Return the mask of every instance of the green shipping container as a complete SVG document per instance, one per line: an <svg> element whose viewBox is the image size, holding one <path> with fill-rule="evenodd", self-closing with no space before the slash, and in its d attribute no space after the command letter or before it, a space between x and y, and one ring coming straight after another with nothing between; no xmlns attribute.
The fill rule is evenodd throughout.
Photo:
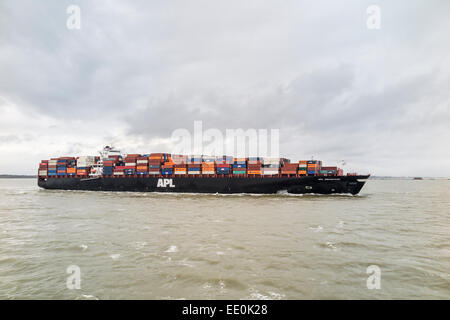
<svg viewBox="0 0 450 320"><path fill-rule="evenodd" d="M246 171L237 171L233 170L233 174L246 174Z"/></svg>

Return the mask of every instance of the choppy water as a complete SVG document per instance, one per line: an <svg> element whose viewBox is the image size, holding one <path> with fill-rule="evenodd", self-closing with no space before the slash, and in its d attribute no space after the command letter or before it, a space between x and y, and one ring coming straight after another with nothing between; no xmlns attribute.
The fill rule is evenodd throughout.
<svg viewBox="0 0 450 320"><path fill-rule="evenodd" d="M368 181L360 196L206 195L54 191L39 190L35 180L0 179L0 299L184 299L411 299L422 298L450 299L450 180L418 181ZM68 265L78 265L81 271L81 290L71 290L66 287ZM368 265L377 265L381 271L381 289L368 290L366 283Z"/></svg>

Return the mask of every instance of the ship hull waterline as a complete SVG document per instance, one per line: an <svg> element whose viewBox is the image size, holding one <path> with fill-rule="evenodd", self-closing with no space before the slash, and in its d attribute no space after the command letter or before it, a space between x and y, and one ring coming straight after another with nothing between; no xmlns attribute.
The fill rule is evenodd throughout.
<svg viewBox="0 0 450 320"><path fill-rule="evenodd" d="M210 193L233 194L239 193L262 194L273 194L284 192L295 194L350 194L355 195L359 193L369 176L311 176L289 177L247 177L225 176L207 177L171 176L167 177L161 176L148 176L138 177L134 176L116 177L62 177L38 178L38 186L45 189L70 190L101 191L158 192L201 193Z"/></svg>

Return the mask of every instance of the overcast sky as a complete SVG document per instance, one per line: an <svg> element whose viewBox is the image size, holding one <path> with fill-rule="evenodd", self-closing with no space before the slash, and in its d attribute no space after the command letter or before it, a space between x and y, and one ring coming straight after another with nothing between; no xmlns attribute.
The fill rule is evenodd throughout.
<svg viewBox="0 0 450 320"><path fill-rule="evenodd" d="M0 173L35 174L39 160L55 156L95 154L103 145L112 143L126 152L171 152L170 135L177 128L193 129L194 120L202 120L204 128L254 128L280 128L280 154L296 160L313 156L331 165L346 159L346 170L383 175L412 176L450 176L450 1L244 1L240 0L146 1L25 1L1 0L0 5ZM81 29L67 29L67 7L73 3L81 8ZM377 4L381 10L381 29L367 29L367 6Z"/></svg>

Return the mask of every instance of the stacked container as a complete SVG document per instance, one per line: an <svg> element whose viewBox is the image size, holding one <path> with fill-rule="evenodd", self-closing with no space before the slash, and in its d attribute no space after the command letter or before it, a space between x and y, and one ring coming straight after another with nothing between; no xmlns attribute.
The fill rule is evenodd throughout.
<svg viewBox="0 0 450 320"><path fill-rule="evenodd" d="M174 167L174 174L183 174L183 175L187 174L187 168L185 163L178 163L180 164L175 164Z"/></svg>
<svg viewBox="0 0 450 320"><path fill-rule="evenodd" d="M296 163L291 163L289 159L283 158L263 158L259 157L239 158L233 158L229 156L173 155L162 153L153 153L149 155L129 154L123 160L121 155L111 155L103 160L103 176L144 175L148 174L179 175L227 175L231 174L238 175L292 175L304 175L343 176L343 170L335 166L322 167L322 161L316 160L301 160ZM88 176L92 166L99 162L100 157L84 156L76 159L72 157L51 158L50 160L42 160L39 165L38 177L58 176L63 177L76 175L80 177Z"/></svg>
<svg viewBox="0 0 450 320"><path fill-rule="evenodd" d="M202 163L215 163L216 157L214 156L202 156Z"/></svg>
<svg viewBox="0 0 450 320"><path fill-rule="evenodd" d="M300 159L299 164L298 174L302 176L306 176L307 174L307 160L301 160Z"/></svg>
<svg viewBox="0 0 450 320"><path fill-rule="evenodd" d="M103 175L104 175L108 176L113 175L113 171L116 161L114 158L105 158L107 159L103 159Z"/></svg>
<svg viewBox="0 0 450 320"><path fill-rule="evenodd" d="M277 175L279 174L280 162L280 158L263 158L262 161L262 174L265 175Z"/></svg>
<svg viewBox="0 0 450 320"><path fill-rule="evenodd" d="M148 158L148 174L153 175L160 175L161 165L164 161L164 157L163 154L159 153L158 154L152 153Z"/></svg>
<svg viewBox="0 0 450 320"><path fill-rule="evenodd" d="M201 174L201 164L194 163L190 163L189 165L188 163L188 174L192 175Z"/></svg>
<svg viewBox="0 0 450 320"><path fill-rule="evenodd" d="M227 164L232 165L233 163L233 157L223 155L225 156L219 156L215 157L215 163L218 164Z"/></svg>
<svg viewBox="0 0 450 320"><path fill-rule="evenodd" d="M307 163L307 174L310 175L316 175L320 173L321 163L321 161L317 160L308 160Z"/></svg>
<svg viewBox="0 0 450 320"><path fill-rule="evenodd" d="M175 165L185 165L187 162L188 157L185 155L176 155L175 154L171 155L171 157L172 160Z"/></svg>
<svg viewBox="0 0 450 320"><path fill-rule="evenodd" d="M124 160L124 163L125 165L123 169L124 175L134 175L136 172L137 162L137 158L140 157L140 154L127 154L127 155Z"/></svg>
<svg viewBox="0 0 450 320"><path fill-rule="evenodd" d="M124 176L125 174L125 169L128 167L120 165L116 165L114 168L113 173L114 176Z"/></svg>
<svg viewBox="0 0 450 320"><path fill-rule="evenodd" d="M322 166L320 172L321 175L332 176L336 176L338 171L338 168L336 166L330 167Z"/></svg>
<svg viewBox="0 0 450 320"><path fill-rule="evenodd" d="M173 175L174 173L174 164L170 163L162 165L161 173L164 175Z"/></svg>
<svg viewBox="0 0 450 320"><path fill-rule="evenodd" d="M139 175L144 175L148 174L148 161L149 161L147 156L142 156L138 157L136 162L137 166L136 168L138 176Z"/></svg>
<svg viewBox="0 0 450 320"><path fill-rule="evenodd" d="M90 167L77 167L76 175L79 176L86 176L88 175L90 171Z"/></svg>
<svg viewBox="0 0 450 320"><path fill-rule="evenodd" d="M233 173L234 175L238 175L247 174L247 158L234 158L233 165Z"/></svg>
<svg viewBox="0 0 450 320"><path fill-rule="evenodd" d="M202 174L215 174L215 157L209 157L203 156L202 161L203 161L201 166L202 170Z"/></svg>
<svg viewBox="0 0 450 320"><path fill-rule="evenodd" d="M201 165L202 161L202 156L200 155L192 155L188 157L188 163L191 164Z"/></svg>
<svg viewBox="0 0 450 320"><path fill-rule="evenodd" d="M247 164L248 170L248 174L259 175L263 174L262 173L262 158L258 157L249 157L248 160L248 166Z"/></svg>
<svg viewBox="0 0 450 320"><path fill-rule="evenodd" d="M66 174L67 164L67 160L63 159L58 159L57 162L57 176L65 176Z"/></svg>
<svg viewBox="0 0 450 320"><path fill-rule="evenodd" d="M75 162L74 160L74 162L70 162L67 167L66 172L67 175L71 177L75 176L77 173L77 168Z"/></svg>
<svg viewBox="0 0 450 320"><path fill-rule="evenodd" d="M48 160L42 160L40 164L39 163L38 176L43 177L47 176L48 170Z"/></svg>
<svg viewBox="0 0 450 320"><path fill-rule="evenodd" d="M230 164L222 163L218 163L220 164L216 164L216 173L219 174L230 174L230 170L231 166Z"/></svg>
<svg viewBox="0 0 450 320"><path fill-rule="evenodd" d="M48 162L48 176L56 176L57 174L57 158L51 158Z"/></svg>
<svg viewBox="0 0 450 320"><path fill-rule="evenodd" d="M85 176L89 174L90 168L91 167L96 163L96 157L94 156L82 156L77 158L77 162L76 167L77 167L76 171L76 175L81 176Z"/></svg>
<svg viewBox="0 0 450 320"><path fill-rule="evenodd" d="M281 174L286 175L296 175L298 172L298 163L289 163L285 161L282 162L284 163L283 166L281 168Z"/></svg>
<svg viewBox="0 0 450 320"><path fill-rule="evenodd" d="M96 157L94 156L81 156L77 158L77 168L81 168L90 167L96 163Z"/></svg>

